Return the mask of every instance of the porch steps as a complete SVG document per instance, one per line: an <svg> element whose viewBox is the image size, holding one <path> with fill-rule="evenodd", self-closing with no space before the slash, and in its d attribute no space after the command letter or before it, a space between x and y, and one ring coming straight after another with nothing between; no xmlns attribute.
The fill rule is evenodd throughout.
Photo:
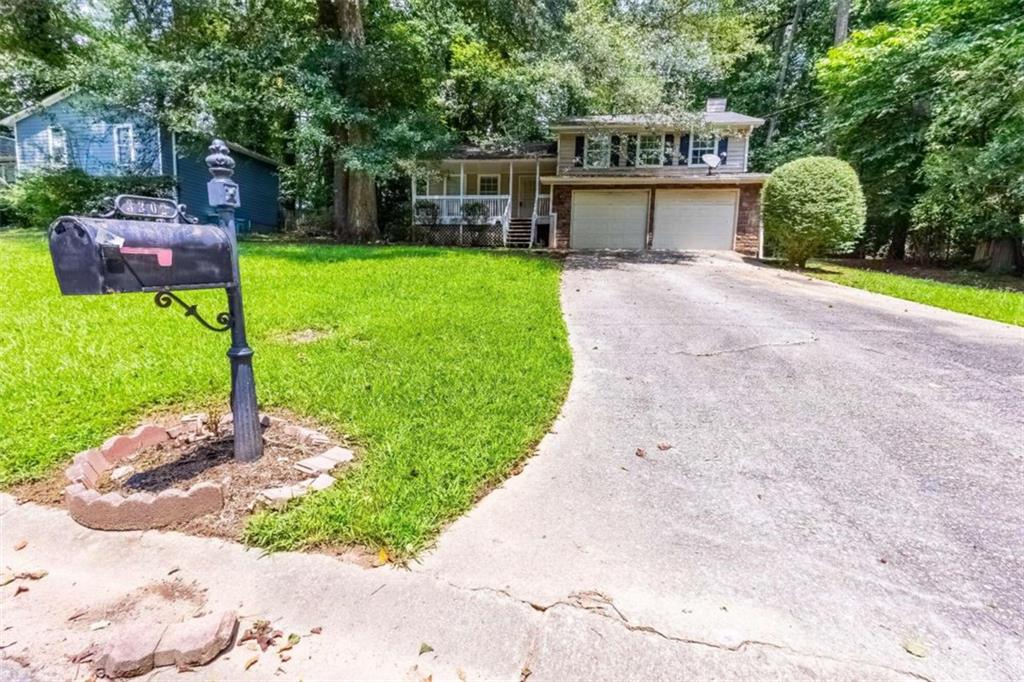
<svg viewBox="0 0 1024 682"><path fill-rule="evenodd" d="M507 244L507 248L529 248L532 246L531 242L532 222L532 218L511 218L509 222Z"/></svg>

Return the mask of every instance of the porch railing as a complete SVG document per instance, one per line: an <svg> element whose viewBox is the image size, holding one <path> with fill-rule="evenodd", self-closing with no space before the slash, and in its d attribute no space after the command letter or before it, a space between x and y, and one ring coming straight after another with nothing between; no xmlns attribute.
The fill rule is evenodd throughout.
<svg viewBox="0 0 1024 682"><path fill-rule="evenodd" d="M546 216L550 214L551 203L551 199L550 195L539 195L537 198L537 207L536 212L538 216Z"/></svg>
<svg viewBox="0 0 1024 682"><path fill-rule="evenodd" d="M427 200L438 206L439 212L439 220L443 223L460 223L463 218L463 206L470 203L481 203L487 207L488 213L488 222L492 223L499 219L504 223L507 223L507 216L511 198L507 195L468 195L458 196L436 195L417 195L416 201Z"/></svg>

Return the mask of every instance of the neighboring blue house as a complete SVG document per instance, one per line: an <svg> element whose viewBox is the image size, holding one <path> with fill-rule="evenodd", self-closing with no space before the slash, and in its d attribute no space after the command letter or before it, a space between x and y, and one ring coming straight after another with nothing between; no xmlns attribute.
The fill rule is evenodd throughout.
<svg viewBox="0 0 1024 682"><path fill-rule="evenodd" d="M68 89L45 98L33 106L0 120L0 125L13 129L16 176L20 177L42 168L65 167L79 168L92 175L166 175L173 178L177 200L187 206L188 212L206 222L216 222L216 213L207 205L206 184L210 177L205 162L205 146L197 139L177 135L144 114L122 110L100 109L83 95ZM242 204L236 213L240 231L274 231L279 225L279 180L276 160L229 142L236 164L234 178L240 185Z"/></svg>
<svg viewBox="0 0 1024 682"><path fill-rule="evenodd" d="M16 161L15 142L13 138L0 135L0 181L7 182L13 182L16 170Z"/></svg>

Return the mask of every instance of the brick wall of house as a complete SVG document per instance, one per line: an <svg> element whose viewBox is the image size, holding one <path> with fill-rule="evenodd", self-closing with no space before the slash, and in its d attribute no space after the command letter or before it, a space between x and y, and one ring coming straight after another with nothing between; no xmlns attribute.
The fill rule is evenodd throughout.
<svg viewBox="0 0 1024 682"><path fill-rule="evenodd" d="M754 257L758 256L761 220L760 203L760 193L761 187L756 185L745 185L740 187L739 205L734 250L745 255Z"/></svg>
<svg viewBox="0 0 1024 682"><path fill-rule="evenodd" d="M760 233L760 186L748 184L738 185L716 185L712 187L705 185L685 185L674 184L661 186L664 189L739 189L739 209L734 247L735 251L750 256L757 256ZM557 230L554 247L558 249L568 249L570 244L571 204L572 190L603 190L626 189L646 190L653 189L652 196L656 197L658 185L645 186L629 185L586 185L560 186L556 185L553 190L552 209L557 215ZM649 231L653 220L653 200L652 209L648 211Z"/></svg>

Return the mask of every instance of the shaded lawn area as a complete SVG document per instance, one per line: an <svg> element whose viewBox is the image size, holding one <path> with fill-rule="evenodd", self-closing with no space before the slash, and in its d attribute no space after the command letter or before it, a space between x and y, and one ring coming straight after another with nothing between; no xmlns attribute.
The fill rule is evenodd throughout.
<svg viewBox="0 0 1024 682"><path fill-rule="evenodd" d="M877 270L881 266L874 263L864 267L853 267L833 261L818 260L809 262L802 274L836 283L988 319L1024 326L1024 291L1014 289L1014 278L964 271L939 271L932 267L917 272L910 266L902 266L902 270L909 274L897 274ZM940 276L949 281L937 281ZM912 277L910 273L922 275Z"/></svg>
<svg viewBox="0 0 1024 682"><path fill-rule="evenodd" d="M258 515L250 523L247 540L276 550L322 543L356 543L405 557L426 545L444 524L469 508L480 493L509 475L555 418L571 376L571 357L559 305L560 263L528 255L410 247L345 247L249 243L241 248L247 319L261 406L287 409L312 418L356 439L363 458L330 490L303 500L283 512ZM0 486L44 476L79 450L94 446L155 410L226 409L228 395L227 335L208 332L179 312L155 308L150 295L60 297L43 237L40 233L0 233L0 267L4 280L0 317ZM188 292L208 318L224 308L222 291ZM288 333L313 329L328 333L312 342L295 344Z"/></svg>

